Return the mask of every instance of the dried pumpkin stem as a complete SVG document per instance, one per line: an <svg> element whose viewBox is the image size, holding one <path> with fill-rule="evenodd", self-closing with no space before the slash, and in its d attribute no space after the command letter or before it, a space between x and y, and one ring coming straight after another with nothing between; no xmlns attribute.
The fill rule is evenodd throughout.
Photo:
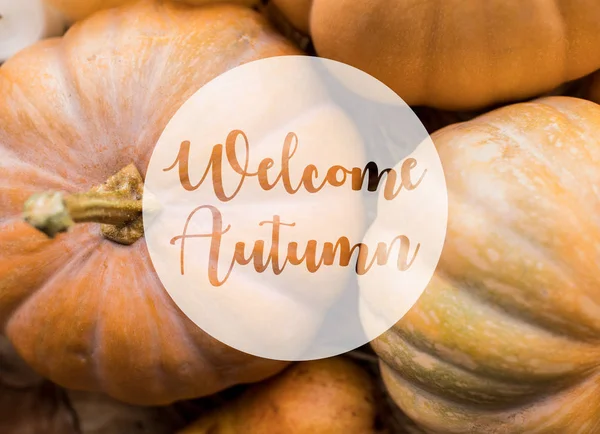
<svg viewBox="0 0 600 434"><path fill-rule="evenodd" d="M96 187L85 193L67 194L60 192L45 192L32 195L25 203L23 217L25 221L51 238L68 230L77 223L98 223L102 225L102 232L105 237L121 244L132 244L143 235L142 210L143 179L134 165L129 165L107 180L103 185Z"/></svg>
<svg viewBox="0 0 600 434"><path fill-rule="evenodd" d="M89 192L91 193L77 194L64 197L64 203L71 217L75 223L93 222L97 223L117 225L125 224L139 217L142 212L142 201L127 199L121 194L99 193Z"/></svg>
<svg viewBox="0 0 600 434"><path fill-rule="evenodd" d="M32 195L25 204L24 220L53 239L59 233L68 231L75 223L97 223L111 225L124 225L139 217L142 211L142 200L127 200L121 194L99 193L93 192L69 195L58 192L46 192Z"/></svg>

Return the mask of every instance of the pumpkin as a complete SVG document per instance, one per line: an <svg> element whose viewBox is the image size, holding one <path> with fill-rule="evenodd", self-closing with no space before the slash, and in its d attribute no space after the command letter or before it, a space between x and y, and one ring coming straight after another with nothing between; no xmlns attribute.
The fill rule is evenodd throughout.
<svg viewBox="0 0 600 434"><path fill-rule="evenodd" d="M600 300L597 259L600 251L600 199L597 188L600 181L600 106L585 100L568 97L550 97L500 108L472 120L446 127L432 135L445 170L449 196L449 216L447 237L436 273L419 301L401 321L371 344L381 359L381 371L390 394L404 412L431 433L552 433L565 432L594 433L600 431ZM385 230L383 223L376 220L372 231ZM379 284L394 285L391 280Z"/></svg>
<svg viewBox="0 0 600 434"><path fill-rule="evenodd" d="M600 58L595 54L600 41L600 3L595 0L552 0L540 2L470 0L459 2L400 0L392 2L385 0L314 0L310 1L274 0L276 4L300 30L310 30L318 55L352 65L380 79L397 93L410 105L425 105L451 110L474 109L502 102L515 101L542 94L567 81L578 79L600 68Z"/></svg>
<svg viewBox="0 0 600 434"><path fill-rule="evenodd" d="M43 0L49 5L59 11L70 21L77 21L85 18L100 10L121 6L127 4L134 3L139 0ZM211 3L237 3L249 6L256 6L260 4L260 0L173 0L191 5L198 6L205 5Z"/></svg>
<svg viewBox="0 0 600 434"><path fill-rule="evenodd" d="M362 434L375 433L375 406L374 387L368 374L352 362L342 357L331 358L295 364L279 375L260 384L252 386L235 400L229 402L206 415L179 434L234 434L241 433L264 434L311 434L315 433L340 434Z"/></svg>
<svg viewBox="0 0 600 434"><path fill-rule="evenodd" d="M155 143L175 111L205 83L237 65L258 59L282 55L298 54L298 50L272 30L256 11L237 5L217 5L195 8L164 2L145 1L96 14L72 27L63 38L46 40L17 54L0 68L0 267L0 326L26 362L42 375L64 387L77 390L100 391L131 404L156 405L210 394L235 384L262 380L286 367L286 363L254 357L231 348L201 331L173 303L154 272L140 228L141 215L129 206L141 194L143 177ZM114 215L127 219L117 226L81 223L52 240L22 220L23 205L32 195L50 190L72 194L85 192L103 184L108 208L95 209L101 224Z"/></svg>

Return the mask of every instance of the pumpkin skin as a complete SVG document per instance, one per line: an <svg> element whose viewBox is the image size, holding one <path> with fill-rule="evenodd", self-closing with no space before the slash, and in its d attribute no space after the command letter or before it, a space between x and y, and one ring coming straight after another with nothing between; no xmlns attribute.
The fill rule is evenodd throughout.
<svg viewBox="0 0 600 434"><path fill-rule="evenodd" d="M69 21L77 21L85 18L98 11L133 3L139 0L45 0L46 2L64 15ZM259 4L261 0L173 0L190 5L199 6L214 3L237 3L249 6L255 6Z"/></svg>
<svg viewBox="0 0 600 434"><path fill-rule="evenodd" d="M255 434L311 434L316 433L339 434L375 434L375 420L376 416L374 386L368 374L352 362L342 357L305 362L293 365L277 376L257 385L251 386L245 393L235 400L206 415L179 434L235 434L244 432Z"/></svg>
<svg viewBox="0 0 600 434"><path fill-rule="evenodd" d="M419 301L401 321L371 344L381 359L382 374L392 398L404 412L431 433L551 433L564 432L595 433L600 431L600 292L597 269L600 239L598 183L600 179L600 105L570 97L552 97L502 108L467 122L446 127L432 135L444 167L449 194L449 218L447 238L437 272Z"/></svg>
<svg viewBox="0 0 600 434"><path fill-rule="evenodd" d="M600 43L600 3L595 0L554 0L538 2L523 2L519 0L466 1L400 0L392 2L385 0L313 0L308 4L294 0L273 0L301 30L307 21L318 55L352 65L380 79L397 93L410 105L423 105L452 110L475 109L503 102L520 100L542 94L557 87L562 83L582 77L600 68L600 59L595 54ZM307 5L299 10L300 3Z"/></svg>
<svg viewBox="0 0 600 434"><path fill-rule="evenodd" d="M283 369L288 364L258 358L236 351L205 334L179 311L161 285L151 264L143 238L127 247L103 238L96 224L81 224L52 241L20 219L24 201L34 192L53 190L83 192L101 183L133 161L143 175L155 143L175 111L206 82L240 64L267 57L298 54L298 50L272 30L258 13L242 6L218 5L196 8L150 1L99 13L71 28L64 38L46 40L17 54L0 68L0 246L0 325L21 356L37 371L65 388L104 392L122 401L137 404L165 404L182 399L211 394L234 384L261 380Z"/></svg>

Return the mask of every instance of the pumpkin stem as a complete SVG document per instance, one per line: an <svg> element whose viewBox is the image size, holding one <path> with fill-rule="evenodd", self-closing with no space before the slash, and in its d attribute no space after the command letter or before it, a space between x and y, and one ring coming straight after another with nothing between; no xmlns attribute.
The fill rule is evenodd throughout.
<svg viewBox="0 0 600 434"><path fill-rule="evenodd" d="M129 245L133 243L143 236L142 206L143 180L135 165L131 164L107 180L103 185L96 187L85 193L68 194L53 191L34 194L25 202L23 217L26 222L51 238L68 230L77 223L98 223L102 225L102 234L107 238L120 244Z"/></svg>

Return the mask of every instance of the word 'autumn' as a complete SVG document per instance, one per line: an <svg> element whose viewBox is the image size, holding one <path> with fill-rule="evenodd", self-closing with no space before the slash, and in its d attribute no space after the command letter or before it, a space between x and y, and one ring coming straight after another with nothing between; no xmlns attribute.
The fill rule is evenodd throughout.
<svg viewBox="0 0 600 434"><path fill-rule="evenodd" d="M310 164L305 167L300 181L294 186L290 177L290 163L298 148L298 136L292 132L288 133L284 141L281 160L281 167L274 180L269 182L268 173L276 165L272 158L263 158L255 171L249 169L250 146L246 134L240 130L233 130L228 134L224 147L221 143L214 146L208 163L199 181L194 184L190 178L190 154L191 142L182 141L176 160L170 167L162 169L166 172L178 167L180 184L186 191L197 190L211 174L213 188L216 196L221 202L227 202L235 198L242 188L246 178L257 177L260 188L269 192L281 182L287 194L295 194L302 188L311 193L318 193L328 184L334 187L342 187L350 176L353 191L360 191L363 187L368 172L368 181L367 190L372 192L377 190L383 176L386 175L384 194L385 199L392 200L399 194L402 189L413 190L420 184L427 170L424 170L417 182L412 183L411 172L418 164L414 158L406 158L400 168L400 181L398 186L398 173L390 167L379 172L376 162L369 162L364 169L358 168L349 169L339 165L335 165L328 169L324 178L318 182L319 171L315 165ZM224 152L229 166L239 177L236 189L229 195L224 190L223 176L224 172L223 157ZM241 165L237 154L236 145L239 137L243 140L245 158Z"/></svg>
<svg viewBox="0 0 600 434"><path fill-rule="evenodd" d="M308 272L315 273L323 265L330 266L334 264L339 253L338 265L347 267L353 255L357 254L355 270L358 275L364 275L370 270L376 261L378 265L385 265L396 242L400 242L400 247L397 260L397 268L401 271L405 271L413 264L420 247L418 243L411 258L409 259L410 240L404 235L395 237L388 247L385 243L379 243L372 258L369 260L369 249L367 245L360 243L351 246L347 237L341 237L335 244L328 242L324 243L321 254L317 252L318 245L316 240L308 241L303 253L299 253L299 245L295 242L288 243L286 255L281 263L279 245L281 226L293 227L296 223L282 223L280 216L275 215L272 221L262 221L259 225L272 225L272 241L265 260L265 243L261 240L256 241L250 254L246 257L246 246L244 242L236 243L235 250L224 277L220 280L218 266L221 262L220 254L222 238L231 228L230 224L224 230L222 216L218 209L211 205L203 205L194 209L186 221L182 235L172 238L171 244L181 241L181 253L180 257L181 275L185 274L184 260L186 239L191 238L210 238L209 270L208 275L210 283L214 286L222 286L229 277L236 263L240 265L246 265L253 263L254 269L261 274L270 267L275 275L280 275L288 264L298 266L305 262ZM211 232L203 234L187 234L188 227L195 214L203 209L211 212L213 224Z"/></svg>
<svg viewBox="0 0 600 434"><path fill-rule="evenodd" d="M272 158L263 158L254 171L249 168L250 145L247 137L242 130L233 130L228 135L224 147L221 143L214 146L208 163L199 181L194 184L190 178L190 141L182 142L175 161L165 172L178 168L179 178L182 187L188 191L196 191L210 176L216 197L223 202L232 201L240 191L247 178L256 177L261 188L268 192L281 182L287 193L294 194L303 188L310 193L317 193L327 185L340 188L350 176L353 191L361 191L368 173L368 191L376 191L385 173L386 179L383 195L386 200L393 200L402 189L415 190L422 181L426 171L422 173L417 182L412 183L411 172L417 165L416 159L407 158L401 166L399 179L395 169L386 169L379 173L375 162L370 162L364 169L356 168L350 169L337 165L328 169L323 180L318 181L318 171L315 165L306 165L301 180L294 185L290 177L290 162L298 148L298 136L290 132L285 139L282 152L281 167L274 180L269 181L268 174L275 164ZM182 234L173 238L171 244L180 243L180 259L181 275L185 274L185 248L187 238L210 238L209 279L213 286L222 286L229 277L235 265L252 265L260 274L270 268L278 276L288 264L296 266L304 263L309 273L315 273L322 265L330 266L337 263L341 266L347 267L356 252L356 272L360 275L367 273L375 263L385 265L395 244L400 243L396 267L401 271L405 271L414 263L421 244L416 245L413 254L409 257L410 241L406 235L396 236L389 245L380 241L370 259L368 246L362 243L352 245L346 237L340 237L335 244L330 242L323 243L321 253L317 253L318 245L317 240L309 240L301 253L297 242L288 243L285 255L281 255L279 241L282 226L294 227L296 223L281 223L281 216L275 215L271 221L260 222L259 226L272 225L271 245L265 258L265 242L261 240L256 241L250 253L246 255L246 243L236 242L234 253L223 278L219 278L218 264L222 263L220 255L223 236L231 229L230 225L223 229L222 213L213 205L201 205L194 209L186 220ZM189 225L200 210L210 210L212 219L212 230L208 233L188 234ZM224 156L230 169L240 177L235 190L228 195L223 186ZM239 137L243 140L245 155L243 164L238 157L236 147Z"/></svg>

